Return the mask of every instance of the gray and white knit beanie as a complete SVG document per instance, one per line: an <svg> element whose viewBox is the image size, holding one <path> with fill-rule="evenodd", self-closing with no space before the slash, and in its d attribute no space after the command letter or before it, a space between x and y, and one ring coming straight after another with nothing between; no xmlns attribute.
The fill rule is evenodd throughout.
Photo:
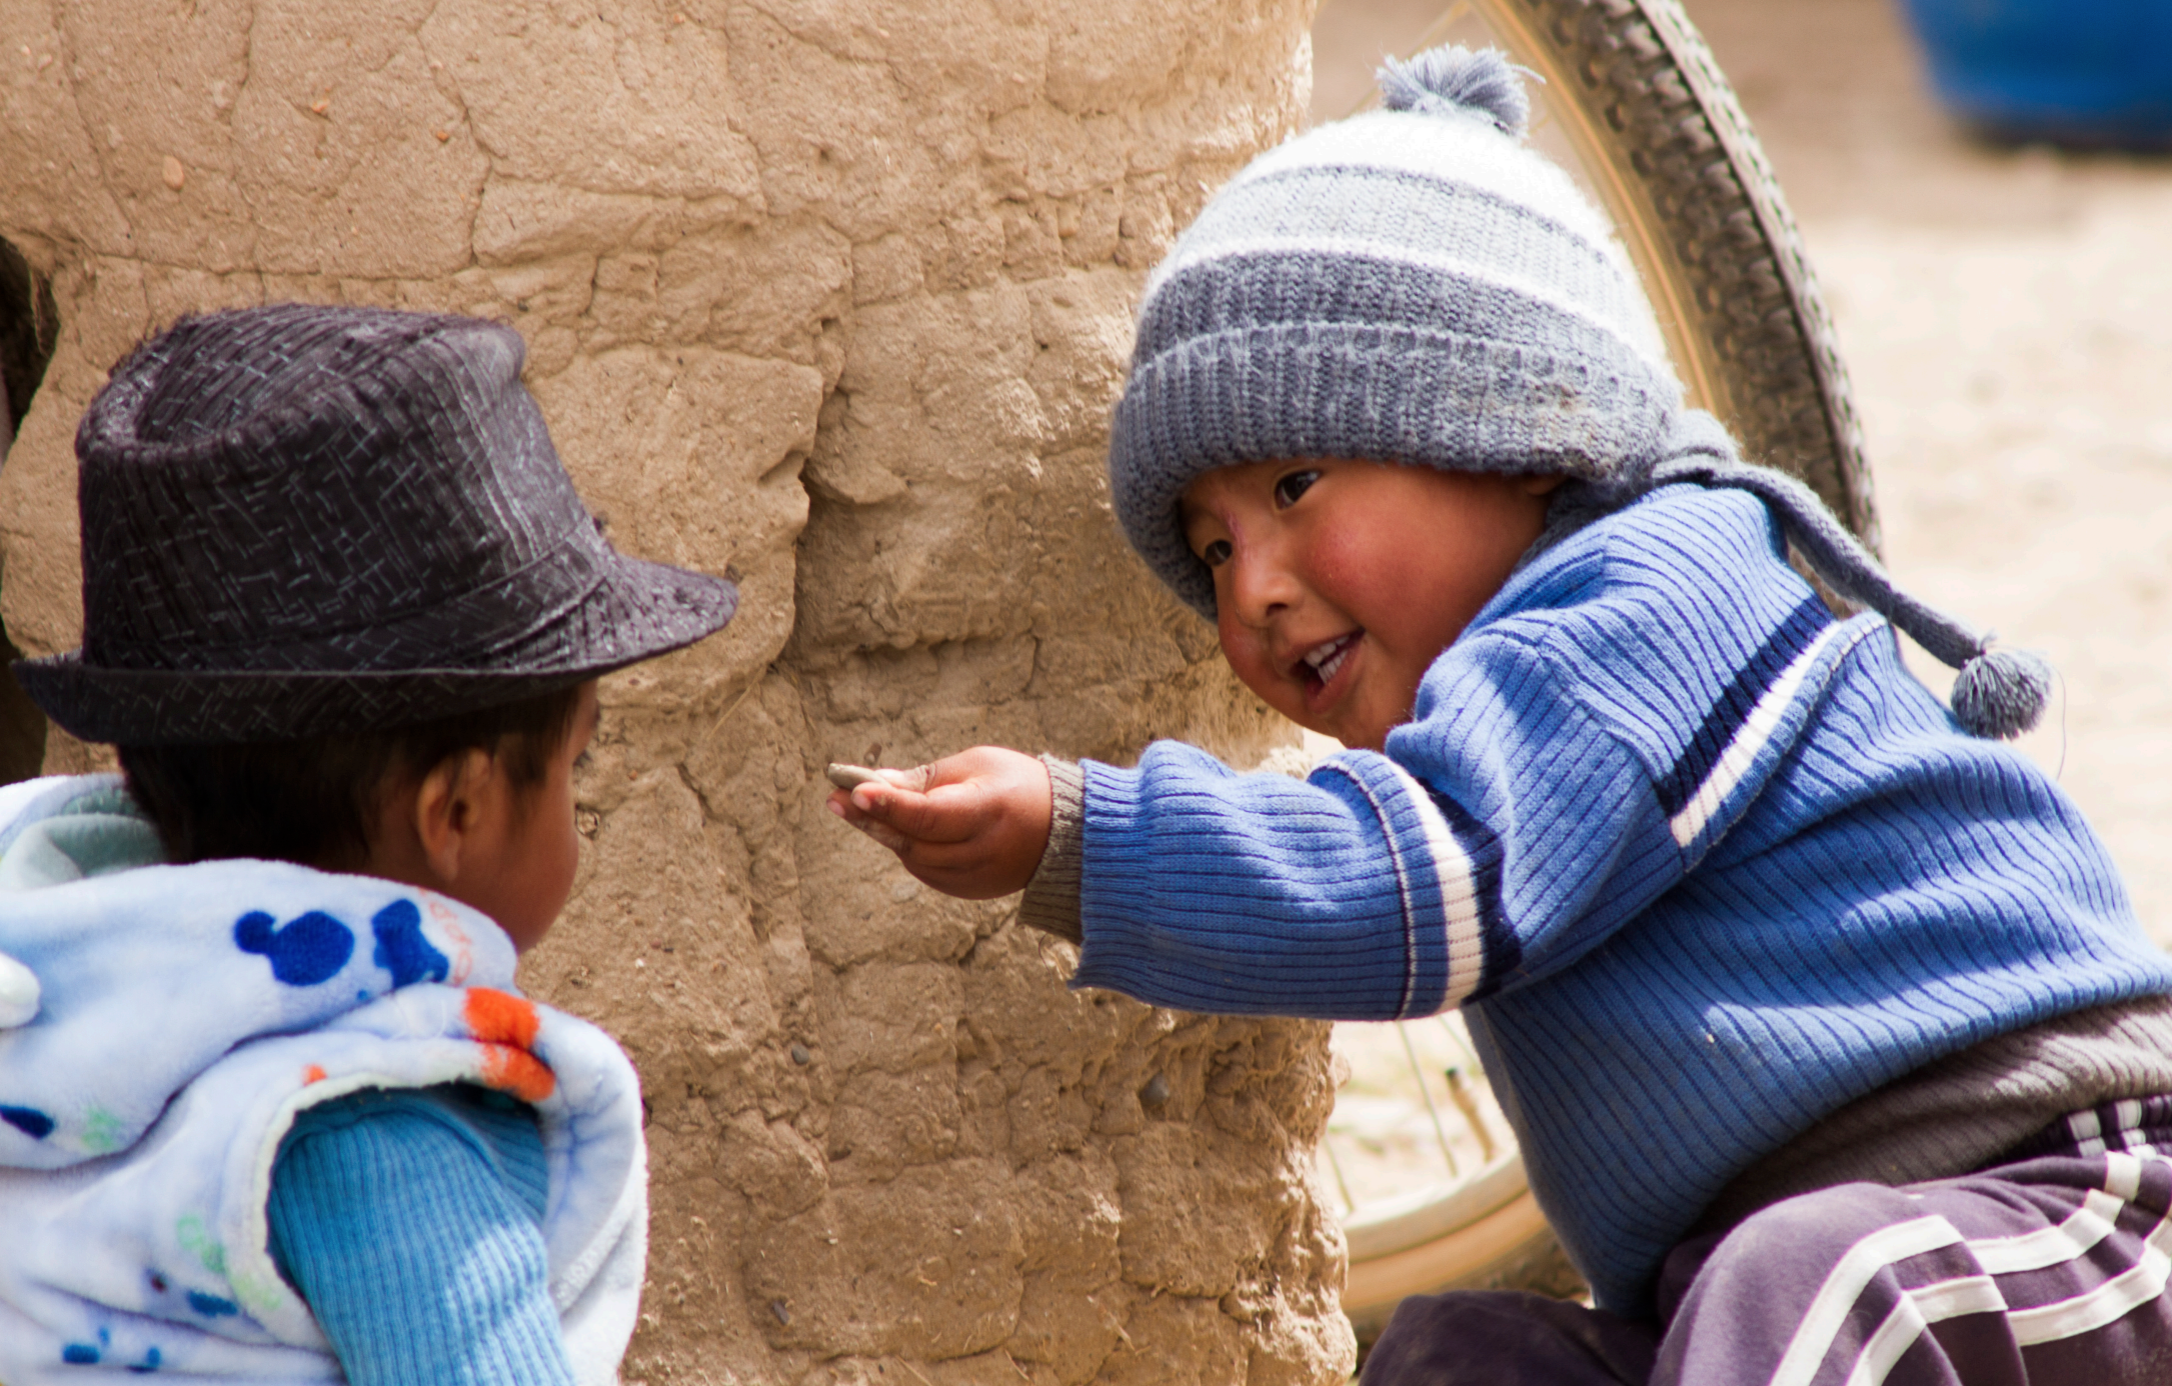
<svg viewBox="0 0 2172 1386"><path fill-rule="evenodd" d="M1687 408L1639 280L1603 216L1561 170L1523 144L1529 100L1503 55L1449 46L1382 69L1383 108L1304 133L1253 161L1214 197L1151 277L1142 303L1130 377L1113 419L1109 470L1116 513L1128 539L1164 583L1209 620L1216 614L1212 578L1185 542L1177 501L1194 477L1220 466L1283 458L1356 458L1507 475L1565 475L1550 512L1546 543L1660 485L1683 482L1748 489L1768 502L1797 549L1835 590L1880 612L1960 673L1952 699L1957 720L1976 736L2010 737L2034 724L2049 692L2049 667L2028 652L1988 649L1989 640L1898 591L1873 558L1808 488L1776 470L1744 464L1723 427L1706 412Z"/></svg>

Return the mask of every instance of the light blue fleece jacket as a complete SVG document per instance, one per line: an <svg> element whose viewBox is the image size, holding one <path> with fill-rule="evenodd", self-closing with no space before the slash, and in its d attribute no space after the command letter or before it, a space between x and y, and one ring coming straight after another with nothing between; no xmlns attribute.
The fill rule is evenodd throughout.
<svg viewBox="0 0 2172 1386"><path fill-rule="evenodd" d="M1385 751L1337 754L1304 781L1238 774L1191 747L1159 742L1131 769L1085 764L1081 963L1075 981L1190 1010L1389 1020L1462 1005L1520 1141L1535 1194L1603 1307L1642 1311L1658 1264L1728 1180L1835 1109L1942 1055L2079 1008L2172 991L2172 962L2144 938L2105 850L2058 787L2014 750L1968 736L1901 664L1889 626L1872 615L1837 623L1790 567L1765 504L1744 492L1672 485L1573 535L1520 570L1426 674L1411 722L1389 734Z"/></svg>
<svg viewBox="0 0 2172 1386"><path fill-rule="evenodd" d="M0 787L0 948L28 963L44 988L38 1015L0 1038L0 1380L23 1384L145 1372L280 1383L349 1381L364 1386L612 1381L634 1323L645 1247L645 1171L637 1080L626 1058L602 1032L514 993L512 944L490 920L446 898L389 882L254 860L163 866L151 828L113 777L76 777Z"/></svg>

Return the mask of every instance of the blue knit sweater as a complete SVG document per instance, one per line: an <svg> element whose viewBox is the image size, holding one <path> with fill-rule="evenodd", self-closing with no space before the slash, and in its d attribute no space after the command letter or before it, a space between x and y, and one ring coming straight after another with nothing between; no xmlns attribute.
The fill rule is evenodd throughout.
<svg viewBox="0 0 2172 1386"><path fill-rule="evenodd" d="M549 1291L543 1223L549 1189L546 1158L533 1111L503 1095L461 1084L418 1090L365 1090L306 1109L280 1145L267 1207L272 1256L303 1294L352 1386L570 1386L574 1379Z"/></svg>
<svg viewBox="0 0 2172 1386"><path fill-rule="evenodd" d="M2141 935L2108 855L2057 786L2010 748L1968 737L1902 666L1889 627L1872 615L1836 623L1787 563L1764 503L1739 491L1671 486L1563 541L1515 575L1422 681L1413 721L1390 734L1385 753L1344 752L1300 782L1274 775L1239 776L1191 747L1156 743L1133 770L1086 764L1080 984L1193 1010L1391 1020L1462 1004L1519 1137L1535 1193L1603 1307L1642 1312L1658 1264L1727 1180L1837 1108L1940 1056L2070 1010L2172 990L2172 963Z"/></svg>

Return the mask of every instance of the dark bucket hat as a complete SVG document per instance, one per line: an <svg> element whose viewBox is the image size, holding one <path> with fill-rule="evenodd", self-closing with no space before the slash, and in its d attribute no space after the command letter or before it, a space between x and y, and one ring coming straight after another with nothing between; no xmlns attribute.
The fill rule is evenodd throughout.
<svg viewBox="0 0 2172 1386"><path fill-rule="evenodd" d="M737 591L728 580L618 555L604 539L559 462L536 403L519 381L525 346L510 328L462 317L288 304L188 318L134 350L91 404L77 432L85 617L82 649L12 666L29 695L62 727L82 739L136 745L246 743L385 729L545 694L691 643L724 626L736 609Z"/></svg>

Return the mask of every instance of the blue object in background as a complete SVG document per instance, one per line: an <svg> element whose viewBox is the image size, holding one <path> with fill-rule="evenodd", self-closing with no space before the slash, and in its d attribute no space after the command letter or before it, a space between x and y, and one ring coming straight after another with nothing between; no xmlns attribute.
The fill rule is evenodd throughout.
<svg viewBox="0 0 2172 1386"><path fill-rule="evenodd" d="M1951 112L1994 137L2075 144L2172 148L2172 0L1905 0L1905 6L1927 51L1937 92Z"/></svg>

